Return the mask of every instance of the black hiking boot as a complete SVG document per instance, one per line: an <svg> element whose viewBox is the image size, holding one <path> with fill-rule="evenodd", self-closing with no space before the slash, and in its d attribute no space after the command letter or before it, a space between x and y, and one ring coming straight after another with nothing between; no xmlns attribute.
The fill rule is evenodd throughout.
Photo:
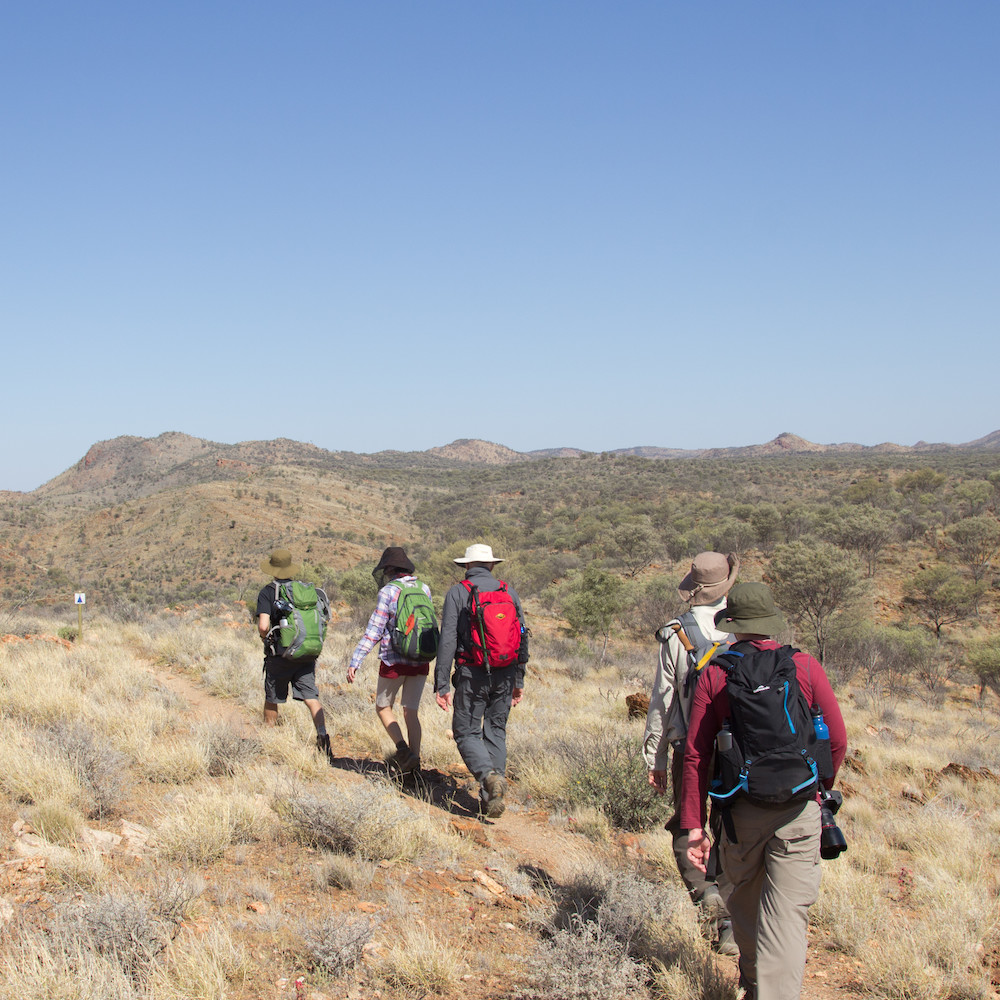
<svg viewBox="0 0 1000 1000"><path fill-rule="evenodd" d="M316 736L316 742L317 750L324 754L331 765L334 761L329 734L322 734Z"/></svg>

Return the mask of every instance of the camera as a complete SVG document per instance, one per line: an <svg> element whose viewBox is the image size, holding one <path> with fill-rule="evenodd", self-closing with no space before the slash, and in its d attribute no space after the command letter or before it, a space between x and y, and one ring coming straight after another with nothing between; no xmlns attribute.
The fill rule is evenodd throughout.
<svg viewBox="0 0 1000 1000"><path fill-rule="evenodd" d="M834 817L842 805L843 797L839 791L831 791L821 788L820 797L821 819L821 835L820 850L821 858L828 860L836 858L847 849L847 842Z"/></svg>
<svg viewBox="0 0 1000 1000"><path fill-rule="evenodd" d="M280 620L285 618L294 611L294 606L291 602L278 598L273 603L274 617Z"/></svg>

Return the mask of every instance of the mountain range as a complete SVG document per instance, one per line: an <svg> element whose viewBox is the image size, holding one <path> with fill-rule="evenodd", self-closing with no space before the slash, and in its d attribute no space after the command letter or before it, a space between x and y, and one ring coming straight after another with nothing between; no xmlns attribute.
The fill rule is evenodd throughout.
<svg viewBox="0 0 1000 1000"><path fill-rule="evenodd" d="M178 432L166 432L155 438L123 436L94 444L76 464L27 495L50 499L89 495L106 503L136 498L169 488L201 482L244 478L256 470L280 464L321 471L363 467L391 468L476 465L493 466L543 459L580 457L594 453L571 447L519 452L500 444L476 439L458 439L449 444L419 452L385 451L369 454L325 450L314 445L285 439L224 444L194 437ZM653 460L758 458L816 453L899 454L956 450L994 452L1000 450L1000 429L973 441L961 444L919 442L911 446L886 443L870 446L853 443L818 444L786 432L763 444L711 449L693 449L641 446L614 449L608 454L636 456Z"/></svg>

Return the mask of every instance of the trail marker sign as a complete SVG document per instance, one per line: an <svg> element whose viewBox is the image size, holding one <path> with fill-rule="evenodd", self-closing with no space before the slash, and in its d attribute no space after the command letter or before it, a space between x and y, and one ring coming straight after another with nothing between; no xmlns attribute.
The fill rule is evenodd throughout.
<svg viewBox="0 0 1000 1000"><path fill-rule="evenodd" d="M76 592L75 595L75 604L80 605L84 605L86 602L86 597L85 593Z"/></svg>

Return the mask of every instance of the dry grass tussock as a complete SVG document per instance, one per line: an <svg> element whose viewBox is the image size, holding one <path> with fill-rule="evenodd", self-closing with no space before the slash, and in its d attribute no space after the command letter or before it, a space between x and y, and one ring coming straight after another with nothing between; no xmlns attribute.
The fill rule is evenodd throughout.
<svg viewBox="0 0 1000 1000"><path fill-rule="evenodd" d="M677 878L661 813L670 803L649 796L637 747L643 724L627 720L623 698L637 688L643 652L603 668L539 637L523 701L510 721L510 808L502 823L530 823L518 807L547 805L562 837L581 832L580 851L606 858L591 869L535 887L549 902L517 914L518 957L463 938L474 926L415 905L405 876L419 868L466 874L473 865L494 866L497 880L527 895L529 876L491 853L489 864L449 830L448 816L387 782L372 782L330 767L316 751L308 713L299 704L286 705L276 730L260 726L260 644L249 625L233 628L221 617L170 614L126 626L92 621L82 644L0 643L0 784L7 820L22 819L42 838L33 850L45 860L43 908L19 908L0 938L0 999L34 995L113 998L263 995L275 980L275 966L364 984L388 997L443 992L462 997L464 976L497 975L513 995L543 1000L605 996L733 1000L732 968L709 953ZM844 856L824 864L821 896L812 911L818 961L838 952L849 957L856 980L838 986L886 1000L986 1000L1000 949L1000 720L996 700L980 702L954 691L936 706L900 694L890 712L848 688L840 691L852 752L841 776L846 802L838 818L851 846ZM330 728L354 756L380 757L390 749L373 709L375 662L349 687L342 672L357 635L334 631L318 677ZM96 852L86 828L114 829L123 818L146 825L153 838L125 864ZM425 694L423 762L445 768L459 760L444 716ZM154 677L167 665L230 701L224 712L196 711ZM164 888L171 866L209 878L205 893L189 884L177 896ZM642 830L643 862L618 850L618 825ZM379 915L334 919L332 914L350 910L359 895L380 907ZM265 904L265 914L247 913L248 898ZM645 687L652 681L655 651L649 648ZM472 946L482 958L478 968L467 964ZM38 697L39 679L58 696Z"/></svg>
<svg viewBox="0 0 1000 1000"><path fill-rule="evenodd" d="M394 787L387 783L366 781L362 779L348 787L330 787L311 790L289 790L274 797L274 808L301 841L311 846L360 857L371 861L398 860L429 862L448 860L455 854L454 842L440 821L434 821L402 800Z"/></svg>

